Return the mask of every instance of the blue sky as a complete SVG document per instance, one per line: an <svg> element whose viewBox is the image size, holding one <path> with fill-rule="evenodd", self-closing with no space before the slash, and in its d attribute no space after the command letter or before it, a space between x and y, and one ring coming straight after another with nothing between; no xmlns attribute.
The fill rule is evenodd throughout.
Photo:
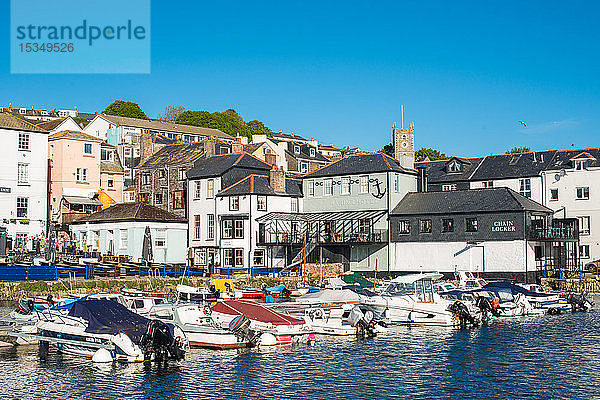
<svg viewBox="0 0 600 400"><path fill-rule="evenodd" d="M405 123L415 122L416 147L434 147L448 154L468 156L498 153L518 144L540 149L600 146L600 96L599 7L596 2L509 1L449 2L404 1L358 2L349 1L257 2L152 2L151 73L138 75L103 74L11 75L9 53L9 1L0 1L0 105L70 108L77 106L80 111L101 111L115 99L136 101L149 116L155 117L168 105L181 105L187 108L214 111L235 108L246 120L259 119L275 130L281 130L341 146L358 146L366 150L376 150L390 141L391 123L400 120L400 105L405 104ZM517 121L523 120L528 124L524 129ZM118 55L107 55L117 62Z"/></svg>

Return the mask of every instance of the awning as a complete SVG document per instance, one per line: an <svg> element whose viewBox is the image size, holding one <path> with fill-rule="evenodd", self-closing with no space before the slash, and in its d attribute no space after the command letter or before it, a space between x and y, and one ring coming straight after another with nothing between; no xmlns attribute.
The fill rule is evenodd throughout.
<svg viewBox="0 0 600 400"><path fill-rule="evenodd" d="M306 222L329 221L368 219L378 220L386 214L386 211L380 210L369 210L367 211L349 211L329 212L307 213L296 213L272 212L256 219L259 223L271 221L301 221Z"/></svg>
<svg viewBox="0 0 600 400"><path fill-rule="evenodd" d="M88 197L82 196L63 196L63 199L67 202L71 204L93 205L100 206L102 205L102 203L96 199L92 199Z"/></svg>

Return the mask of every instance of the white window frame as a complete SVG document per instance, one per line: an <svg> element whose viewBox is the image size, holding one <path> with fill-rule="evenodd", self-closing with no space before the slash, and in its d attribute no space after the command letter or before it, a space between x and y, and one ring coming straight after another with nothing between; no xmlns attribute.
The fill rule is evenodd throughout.
<svg viewBox="0 0 600 400"><path fill-rule="evenodd" d="M298 209L298 198L291 198L291 202L290 209L292 213L300 211Z"/></svg>
<svg viewBox="0 0 600 400"><path fill-rule="evenodd" d="M350 195L351 193L350 177L342 177L341 179L340 192L341 195Z"/></svg>
<svg viewBox="0 0 600 400"><path fill-rule="evenodd" d="M591 231L591 217L589 216L578 216L577 218L579 222L579 234L583 236L585 236L590 235Z"/></svg>
<svg viewBox="0 0 600 400"><path fill-rule="evenodd" d="M398 234L401 235L409 235L410 233L410 220L401 220L399 221L398 222Z"/></svg>
<svg viewBox="0 0 600 400"><path fill-rule="evenodd" d="M18 137L18 150L21 151L29 151L30 149L30 134L27 132L19 132Z"/></svg>
<svg viewBox="0 0 600 400"><path fill-rule="evenodd" d="M119 234L119 248L123 250L128 248L128 230L126 229L120 229Z"/></svg>
<svg viewBox="0 0 600 400"><path fill-rule="evenodd" d="M239 248L235 248L237 249L234 249L234 265L237 267L241 266L242 268L244 265L244 249Z"/></svg>
<svg viewBox="0 0 600 400"><path fill-rule="evenodd" d="M27 163L18 163L18 167L17 180L18 184L22 185L26 185L29 184L29 175L28 170L29 164Z"/></svg>
<svg viewBox="0 0 600 400"><path fill-rule="evenodd" d="M210 199L214 198L214 179L208 179L207 182L207 190L206 196L209 200Z"/></svg>
<svg viewBox="0 0 600 400"><path fill-rule="evenodd" d="M17 218L28 218L29 213L28 212L29 198L27 197L22 197L20 196L16 198L16 208ZM20 215L19 210L23 211L24 208L24 214Z"/></svg>
<svg viewBox="0 0 600 400"><path fill-rule="evenodd" d="M457 188L456 184L445 184L443 185L442 186L442 191L456 191L457 189Z"/></svg>
<svg viewBox="0 0 600 400"><path fill-rule="evenodd" d="M308 173L308 163L303 161L301 161L300 164L300 170L299 172L304 174L307 173Z"/></svg>
<svg viewBox="0 0 600 400"><path fill-rule="evenodd" d="M214 240L215 238L215 218L214 214L207 214L207 240Z"/></svg>
<svg viewBox="0 0 600 400"><path fill-rule="evenodd" d="M237 220L234 220L233 231L233 238L238 239L243 239L244 237L244 220L239 219L235 219Z"/></svg>
<svg viewBox="0 0 600 400"><path fill-rule="evenodd" d="M582 259L589 259L590 257L590 245L585 244L583 245L579 245L579 258Z"/></svg>
<svg viewBox="0 0 600 400"><path fill-rule="evenodd" d="M300 154L300 146L296 145L294 147L294 154Z"/></svg>
<svg viewBox="0 0 600 400"><path fill-rule="evenodd" d="M195 255L196 260L195 260L198 265L202 265L203 266L207 265L207 249L205 248L199 248L201 249L196 249Z"/></svg>
<svg viewBox="0 0 600 400"><path fill-rule="evenodd" d="M307 197L314 197L315 195L315 182L311 180L312 181L308 181L308 190Z"/></svg>
<svg viewBox="0 0 600 400"><path fill-rule="evenodd" d="M316 155L316 151L315 149L311 147L310 150L310 157L313 157L313 159Z"/></svg>
<svg viewBox="0 0 600 400"><path fill-rule="evenodd" d="M239 211L239 204L240 200L238 196L233 196L229 197L229 210L232 211Z"/></svg>
<svg viewBox="0 0 600 400"><path fill-rule="evenodd" d="M87 182L87 168L77 168L76 171L76 181L79 182Z"/></svg>
<svg viewBox="0 0 600 400"><path fill-rule="evenodd" d="M194 218L194 239L197 240L201 238L201 215L195 215Z"/></svg>
<svg viewBox="0 0 600 400"><path fill-rule="evenodd" d="M530 198L532 197L531 183L531 179L529 178L521 178L523 179L519 179L519 193L525 197Z"/></svg>
<svg viewBox="0 0 600 400"><path fill-rule="evenodd" d="M107 178L107 187L110 188L114 188L114 178Z"/></svg>
<svg viewBox="0 0 600 400"><path fill-rule="evenodd" d="M201 181L195 181L195 188L194 195L194 199L200 199L202 194L201 189L202 188Z"/></svg>
<svg viewBox="0 0 600 400"><path fill-rule="evenodd" d="M360 193L363 194L368 194L369 192L369 176L360 176L359 181L360 179Z"/></svg>
<svg viewBox="0 0 600 400"><path fill-rule="evenodd" d="M585 186L587 187L577 187L576 190L576 199L579 200L589 200L590 198L589 190L589 186Z"/></svg>
<svg viewBox="0 0 600 400"><path fill-rule="evenodd" d="M333 194L333 179L331 178L325 178L323 182L324 188L323 195L326 196L332 196Z"/></svg>
<svg viewBox="0 0 600 400"><path fill-rule="evenodd" d="M256 266L261 267L266 265L265 260L266 262L265 254L265 250L263 249L256 249L255 251L254 249L253 260L253 265ZM257 259L263 261L261 262L257 262Z"/></svg>
<svg viewBox="0 0 600 400"><path fill-rule="evenodd" d="M223 239L232 239L234 238L234 234L233 221L232 219L223 219L222 222L222 235Z"/></svg>
<svg viewBox="0 0 600 400"><path fill-rule="evenodd" d="M167 230L164 228L156 228L155 231L154 244L156 248L166 248L167 246Z"/></svg>
<svg viewBox="0 0 600 400"><path fill-rule="evenodd" d="M257 211L267 211L267 196L257 196Z"/></svg>

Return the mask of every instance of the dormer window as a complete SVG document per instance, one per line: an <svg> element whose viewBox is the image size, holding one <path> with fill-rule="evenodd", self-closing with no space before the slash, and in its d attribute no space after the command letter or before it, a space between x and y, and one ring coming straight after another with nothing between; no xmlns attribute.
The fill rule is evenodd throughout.
<svg viewBox="0 0 600 400"><path fill-rule="evenodd" d="M310 148L310 157L313 157L314 158L316 154L316 152L314 148Z"/></svg>
<svg viewBox="0 0 600 400"><path fill-rule="evenodd" d="M447 170L449 173L456 172L461 172L462 167L460 163L457 161L452 161L451 163L447 165Z"/></svg>
<svg viewBox="0 0 600 400"><path fill-rule="evenodd" d="M574 164L575 170L585 170L586 168L586 160L574 160Z"/></svg>
<svg viewBox="0 0 600 400"><path fill-rule="evenodd" d="M300 154L300 146L295 145L294 148L294 154Z"/></svg>

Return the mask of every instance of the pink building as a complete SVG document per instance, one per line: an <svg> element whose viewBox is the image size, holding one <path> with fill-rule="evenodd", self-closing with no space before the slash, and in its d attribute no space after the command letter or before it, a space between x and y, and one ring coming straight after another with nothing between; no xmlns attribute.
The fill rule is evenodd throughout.
<svg viewBox="0 0 600 400"><path fill-rule="evenodd" d="M49 175L50 185L50 195L51 221L60 224L67 224L80 217L100 210L103 206L122 201L123 179L123 170L120 166L120 161L107 153L115 153L113 147L105 145L101 139L79 131L66 130L50 135L48 139L48 154L51 164ZM114 167L115 161L119 167Z"/></svg>

